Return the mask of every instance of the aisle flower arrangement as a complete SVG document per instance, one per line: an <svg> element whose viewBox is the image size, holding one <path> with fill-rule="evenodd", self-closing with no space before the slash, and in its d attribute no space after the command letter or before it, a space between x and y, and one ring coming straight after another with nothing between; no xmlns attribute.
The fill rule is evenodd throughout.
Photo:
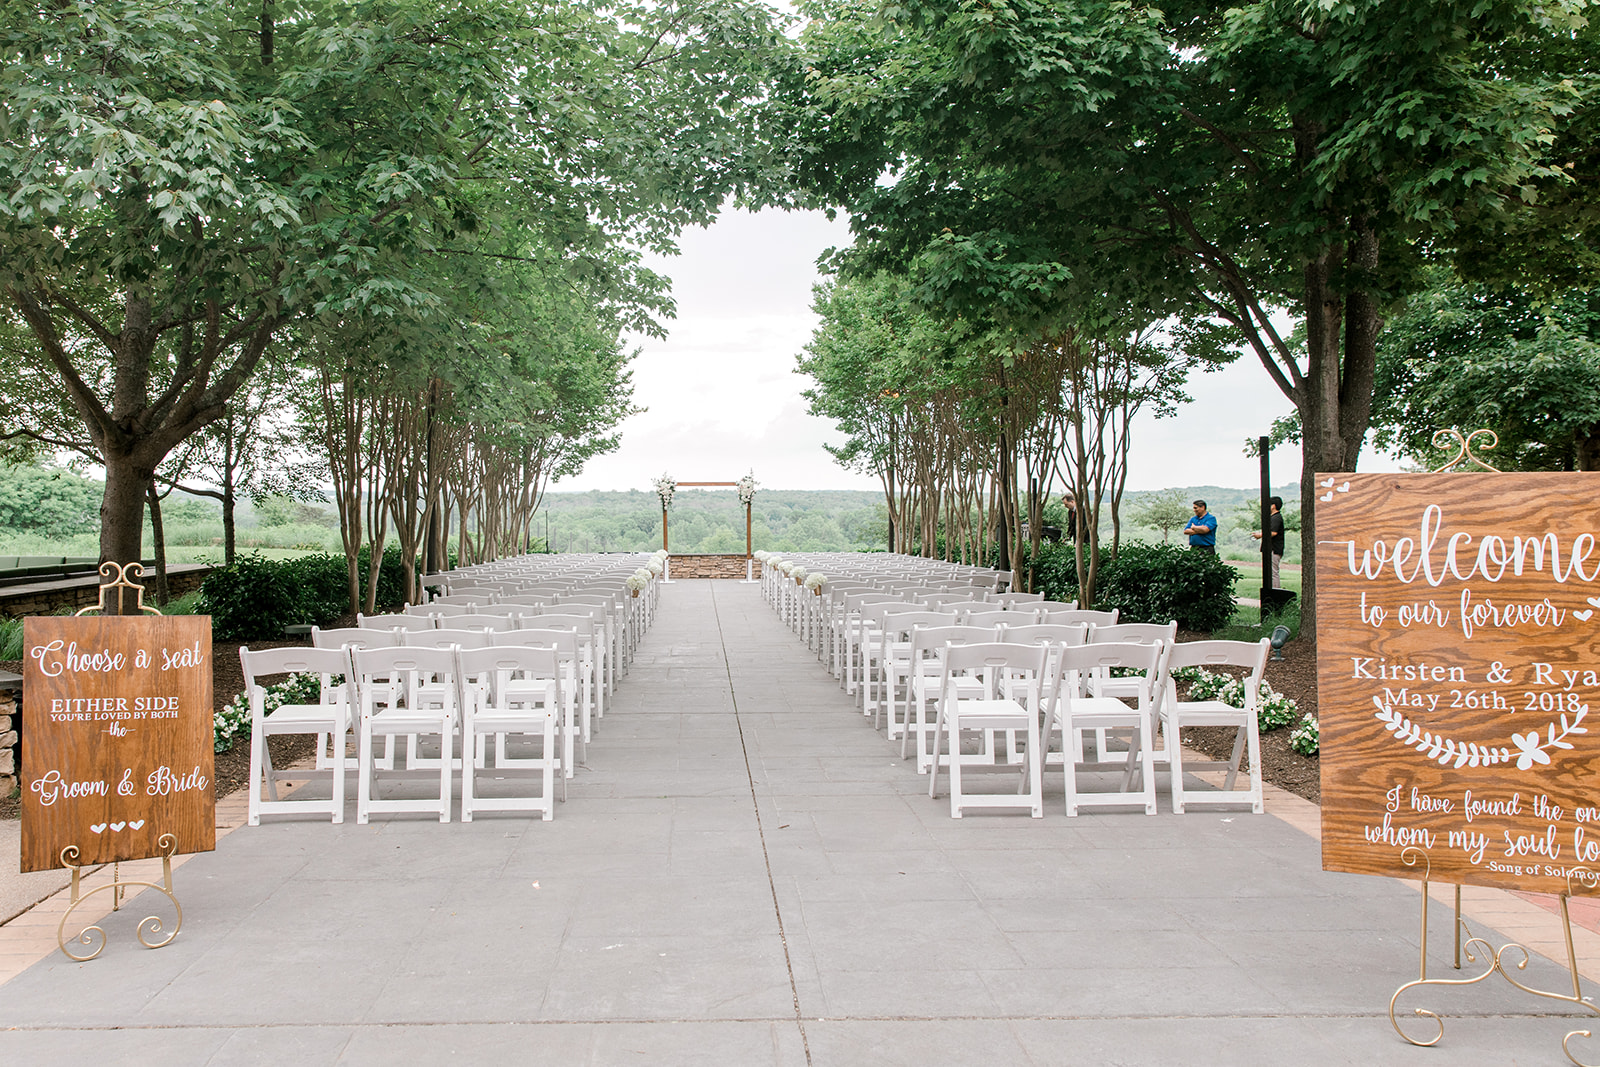
<svg viewBox="0 0 1600 1067"><path fill-rule="evenodd" d="M650 571L646 567L641 567L628 577L625 584L631 595L635 598L648 587L652 576Z"/></svg>
<svg viewBox="0 0 1600 1067"><path fill-rule="evenodd" d="M812 572L805 578L804 587L819 596L826 581L825 576L820 572Z"/></svg>

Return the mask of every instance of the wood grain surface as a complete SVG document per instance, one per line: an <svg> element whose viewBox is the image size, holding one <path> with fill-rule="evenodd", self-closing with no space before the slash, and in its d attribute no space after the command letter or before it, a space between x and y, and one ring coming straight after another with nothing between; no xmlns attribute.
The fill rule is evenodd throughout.
<svg viewBox="0 0 1600 1067"><path fill-rule="evenodd" d="M76 845L82 865L157 856L160 836L173 833L180 853L208 851L215 847L210 618L197 616L91 617L33 617L25 620L25 687L29 715L22 739L22 871L60 868L62 848Z"/></svg>
<svg viewBox="0 0 1600 1067"><path fill-rule="evenodd" d="M1327 870L1400 876L1544 892L1593 893L1600 881L1600 715L1588 714L1600 692L1600 474L1455 474L1319 475L1316 507L1318 688L1321 735L1323 862ZM1415 867L1404 863L1408 845L1420 850Z"/></svg>

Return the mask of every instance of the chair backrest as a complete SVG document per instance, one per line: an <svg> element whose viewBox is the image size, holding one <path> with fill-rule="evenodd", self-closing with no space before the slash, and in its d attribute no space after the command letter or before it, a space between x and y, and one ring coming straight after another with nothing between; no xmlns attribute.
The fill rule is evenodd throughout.
<svg viewBox="0 0 1600 1067"><path fill-rule="evenodd" d="M1120 609L1104 611L1085 609L1044 609L1040 616L1040 621L1047 623L1091 623L1097 625L1116 625Z"/></svg>
<svg viewBox="0 0 1600 1067"><path fill-rule="evenodd" d="M515 595L510 595L499 598L498 604L490 608L509 608L513 610L542 607L549 602L550 596L537 596L527 593ZM480 609L480 614L491 613L490 609Z"/></svg>
<svg viewBox="0 0 1600 1067"><path fill-rule="evenodd" d="M351 669L348 655L343 648L293 646L289 647L255 650L240 647L240 657L247 690L257 687L257 679L275 675L298 673L321 675L325 695L330 689L329 677L335 675L348 675Z"/></svg>
<svg viewBox="0 0 1600 1067"><path fill-rule="evenodd" d="M527 606L508 602L503 598L499 603L492 605L481 605L475 606L471 614L478 616L497 616L508 617L526 613Z"/></svg>
<svg viewBox="0 0 1600 1067"><path fill-rule="evenodd" d="M384 629L398 629L410 632L425 631L435 629L432 616L417 616L401 614L384 614L368 616L357 612L357 628Z"/></svg>
<svg viewBox="0 0 1600 1067"><path fill-rule="evenodd" d="M564 630L575 631L587 641L593 642L595 632L595 619L587 614L561 613L542 613L527 617L523 621L523 629L548 630Z"/></svg>
<svg viewBox="0 0 1600 1067"><path fill-rule="evenodd" d="M566 600L559 602L553 602L540 609L534 617L537 618L546 615L580 615L588 617L598 623L603 623L608 615L608 609L603 605Z"/></svg>
<svg viewBox="0 0 1600 1067"><path fill-rule="evenodd" d="M521 675L523 681L540 680L549 682L552 703L559 703L561 675L557 649L545 646L506 645L475 649L457 649L456 657L458 675L465 683L471 682L481 686L487 682L494 697L499 698L505 694L508 683L514 675Z"/></svg>
<svg viewBox="0 0 1600 1067"><path fill-rule="evenodd" d="M427 614L437 619L443 617L453 618L463 616L472 615L491 605L477 604L467 604L432 603L425 605L421 605L422 611L418 612L408 608L408 613L419 614Z"/></svg>
<svg viewBox="0 0 1600 1067"><path fill-rule="evenodd" d="M1250 671L1243 687L1247 708L1253 707L1257 700L1271 642L1269 638L1263 638L1258 642L1207 640L1173 644L1163 666L1164 683L1160 688L1166 700L1176 700L1172 672L1180 668L1195 667L1210 669L1225 667L1242 667Z"/></svg>
<svg viewBox="0 0 1600 1067"><path fill-rule="evenodd" d="M963 600L947 600L939 598L939 604L938 609L947 612L952 611L962 614L975 611L986 611L997 610L994 604L987 601L968 598Z"/></svg>
<svg viewBox="0 0 1600 1067"><path fill-rule="evenodd" d="M455 656L452 648L400 647L368 649L354 648L349 651L358 686L363 692L391 694L396 692L386 684L388 680L406 675L455 678Z"/></svg>
<svg viewBox="0 0 1600 1067"><path fill-rule="evenodd" d="M471 616L453 618L448 621L451 629L479 632L500 632L514 630L518 627L520 616L495 615L475 615Z"/></svg>
<svg viewBox="0 0 1600 1067"><path fill-rule="evenodd" d="M941 691L946 697L954 693L948 684L950 679L959 675L983 677L985 684L986 696L991 699L999 693L1001 678L1025 675L1028 703L1036 708L1039 694L1044 684L1049 650L1044 646L991 641L947 646L944 651Z"/></svg>
<svg viewBox="0 0 1600 1067"><path fill-rule="evenodd" d="M1040 600L1033 605L1036 609L1052 611L1073 610L1078 609L1078 601L1071 601L1061 602L1049 600Z"/></svg>
<svg viewBox="0 0 1600 1067"><path fill-rule="evenodd" d="M928 627L915 627L912 636L912 659L921 659L930 656L942 656L946 646L994 642L999 638L998 627L981 627L957 625L940 625Z"/></svg>
<svg viewBox="0 0 1600 1067"><path fill-rule="evenodd" d="M1019 609L1001 609L988 604L983 610L968 610L960 613L961 620L964 624L981 626L1024 625L1033 623L1037 617L1037 612Z"/></svg>
<svg viewBox="0 0 1600 1067"><path fill-rule="evenodd" d="M574 660L578 654L581 635L576 631L571 629L523 630L491 635L495 647L514 646L554 648L563 662Z"/></svg>
<svg viewBox="0 0 1600 1067"><path fill-rule="evenodd" d="M491 587L452 587L452 592L447 595L435 597L430 603L436 604L463 605L492 602L499 590Z"/></svg>
<svg viewBox="0 0 1600 1067"><path fill-rule="evenodd" d="M1174 621L1166 624L1144 623L1128 623L1102 626L1097 624L1091 626L1088 638L1089 643L1105 643L1128 642L1144 644L1160 641L1170 644L1174 642L1177 625Z"/></svg>
<svg viewBox="0 0 1600 1067"><path fill-rule="evenodd" d="M1130 685L1141 705L1148 706L1152 699L1162 660L1168 646L1163 641L1150 644L1124 643L1086 644L1061 648L1057 659L1056 674L1049 687L1050 692L1060 694L1062 682L1070 672L1075 672L1080 679L1092 672L1109 673L1112 669L1125 668L1139 672L1130 678L1119 678L1118 682ZM1082 686L1074 686L1071 691L1077 692Z"/></svg>
<svg viewBox="0 0 1600 1067"><path fill-rule="evenodd" d="M1035 604L1044 602L1044 595L1041 591L1037 593L1017 592L1009 592L995 595L990 599L997 603L1010 607L1020 604L1026 604L1031 603Z"/></svg>
<svg viewBox="0 0 1600 1067"><path fill-rule="evenodd" d="M397 647L403 643L401 632L391 629L350 627L323 629L313 626L311 637L313 646L318 648L339 649L347 647L375 648L380 647Z"/></svg>
<svg viewBox="0 0 1600 1067"><path fill-rule="evenodd" d="M1074 646L1086 643L1089 624L1028 624L1014 625L1006 624L1001 626L1000 637L1001 641L1029 644L1044 644Z"/></svg>
<svg viewBox="0 0 1600 1067"><path fill-rule="evenodd" d="M485 631L457 629L440 629L423 632L406 634L406 647L439 649L462 648L481 648L490 646L489 637Z"/></svg>

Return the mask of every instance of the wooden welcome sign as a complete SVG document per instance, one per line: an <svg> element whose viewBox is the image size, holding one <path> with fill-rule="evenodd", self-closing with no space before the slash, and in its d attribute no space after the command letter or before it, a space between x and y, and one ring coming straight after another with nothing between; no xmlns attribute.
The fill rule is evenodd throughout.
<svg viewBox="0 0 1600 1067"><path fill-rule="evenodd" d="M1552 893L1594 892L1600 876L1600 714L1591 715L1600 687L1600 474L1318 475L1316 505L1318 684L1321 735L1323 864L1325 869L1407 877ZM1401 854L1414 845L1428 861L1407 867Z"/></svg>
<svg viewBox="0 0 1600 1067"><path fill-rule="evenodd" d="M161 835L174 834L179 854L215 848L210 619L203 616L94 616L90 617L33 617L25 620L27 722L22 733L22 871L60 868L62 848L77 845L79 865L158 856Z"/></svg>

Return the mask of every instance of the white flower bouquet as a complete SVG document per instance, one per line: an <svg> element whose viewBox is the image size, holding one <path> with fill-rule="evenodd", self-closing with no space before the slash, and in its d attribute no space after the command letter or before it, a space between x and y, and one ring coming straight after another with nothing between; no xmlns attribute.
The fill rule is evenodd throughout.
<svg viewBox="0 0 1600 1067"><path fill-rule="evenodd" d="M741 506L748 507L752 501L758 484L754 478L752 470L737 482L738 495Z"/></svg>
<svg viewBox="0 0 1600 1067"><path fill-rule="evenodd" d="M826 582L825 576L820 572L811 572L806 578L804 582L804 587L812 592L816 595L820 595L823 588Z"/></svg>
<svg viewBox="0 0 1600 1067"><path fill-rule="evenodd" d="M661 476L653 480L652 485L661 502L663 510L670 508L677 484L670 474L665 473Z"/></svg>

